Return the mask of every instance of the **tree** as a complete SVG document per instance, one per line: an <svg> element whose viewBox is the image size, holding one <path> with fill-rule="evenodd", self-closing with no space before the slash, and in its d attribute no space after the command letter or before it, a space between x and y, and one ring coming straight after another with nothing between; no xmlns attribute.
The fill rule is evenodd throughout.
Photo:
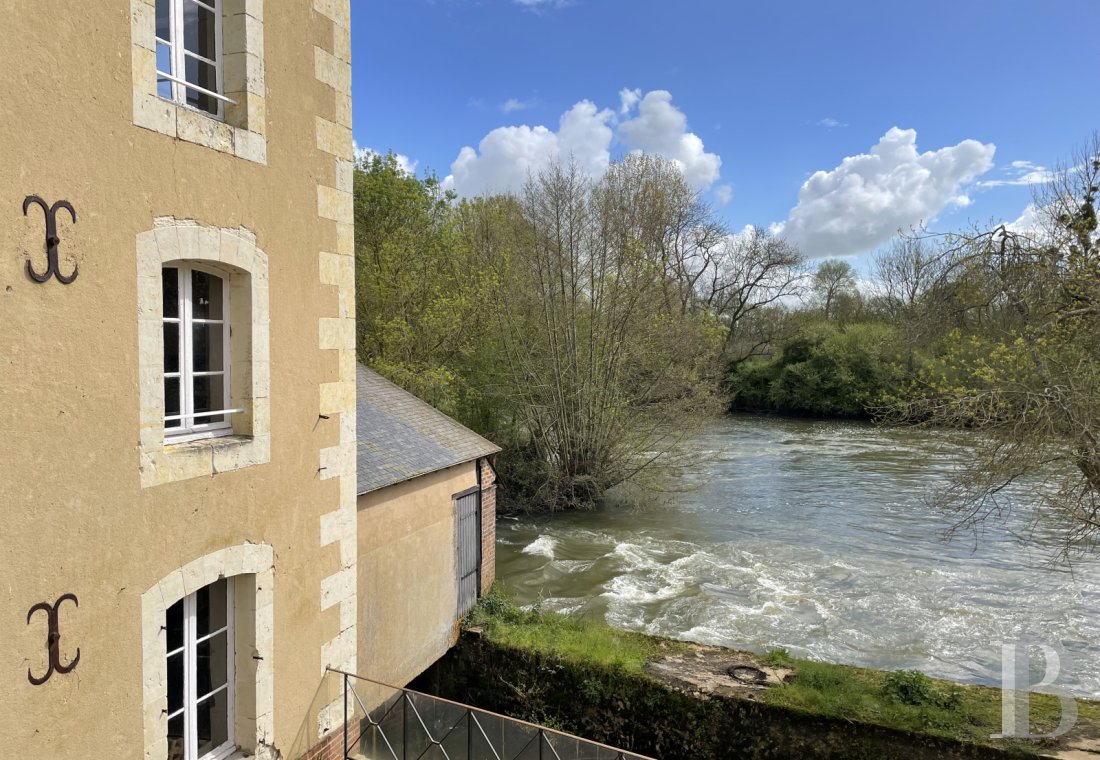
<svg viewBox="0 0 1100 760"><path fill-rule="evenodd" d="M496 323L503 358L498 382L516 421L509 450L511 477L524 480L528 509L591 507L608 489L629 479L668 455L696 421L716 410L716 363L722 328L712 313L697 307L685 260L704 254L712 222L691 203L692 193L674 165L661 159L629 155L611 165L603 179L594 183L572 166L555 166L530 179L508 215L511 226L503 244L482 257L483 265L494 268L503 304Z"/></svg>
<svg viewBox="0 0 1100 760"><path fill-rule="evenodd" d="M479 349L492 314L494 282L490 272L479 267L468 240L459 233L453 198L444 193L435 177L420 179L404 172L394 155L366 157L357 165L354 177L357 358L397 383L453 415L468 385L463 382L463 369L469 357Z"/></svg>
<svg viewBox="0 0 1100 760"><path fill-rule="evenodd" d="M775 339L779 325L780 305L786 300L799 297L804 289L804 258L794 246L759 227L751 227L739 235L727 238L708 263L708 269L702 283L705 303L718 314L725 326L724 351L726 360L734 366L762 352Z"/></svg>
<svg viewBox="0 0 1100 760"><path fill-rule="evenodd" d="M831 259L822 262L812 276L811 290L818 306L822 309L825 320L835 319L843 301L858 298L855 273L851 265L843 260Z"/></svg>
<svg viewBox="0 0 1100 760"><path fill-rule="evenodd" d="M1059 532L1063 553L1085 549L1100 531L1100 247L1097 235L1096 197L1100 189L1100 139L1095 135L1089 145L1056 173L1053 182L1036 192L1035 204L1042 222L1038 230L1018 231L1002 225L991 231L947 238L952 251L987 288L987 309L998 316L982 333L965 336L957 331L949 337L945 354L924 368L909 398L894 405L892 412L897 421L977 429L973 454L948 487L935 494L932 501L959 514L959 526L974 526L1012 507L1005 494L1014 489L1028 493Z"/></svg>

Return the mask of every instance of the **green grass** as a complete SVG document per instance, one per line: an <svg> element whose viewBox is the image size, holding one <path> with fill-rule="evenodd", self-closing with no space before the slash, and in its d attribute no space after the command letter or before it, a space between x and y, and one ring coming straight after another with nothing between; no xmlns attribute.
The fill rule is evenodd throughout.
<svg viewBox="0 0 1100 760"><path fill-rule="evenodd" d="M792 668L795 674L787 682L762 692L763 702L821 716L912 731L979 744L1014 747L1029 753L1037 751L1034 745L1021 742L991 741L989 736L1001 731L1001 695L998 689L962 685L931 678L916 671L889 672L792 658L786 650L778 649L759 657L765 664ZM593 664L643 674L647 663L670 653L690 649L690 644L615 629L593 621L583 621L543 610L518 608L496 586L467 618L467 626L478 626L494 643L558 657L565 661ZM1032 733L1048 732L1056 727L1061 716L1059 699L1051 695L1031 694ZM1100 703L1078 700L1078 727L1088 726L1092 735L1100 735Z"/></svg>
<svg viewBox="0 0 1100 760"><path fill-rule="evenodd" d="M636 633L614 629L596 622L579 620L563 615L538 609L522 609L505 597L495 585L478 606L467 616L466 627L479 626L491 640L497 643L543 654L552 654L568 661L592 663L637 673L643 672L646 663L685 645Z"/></svg>

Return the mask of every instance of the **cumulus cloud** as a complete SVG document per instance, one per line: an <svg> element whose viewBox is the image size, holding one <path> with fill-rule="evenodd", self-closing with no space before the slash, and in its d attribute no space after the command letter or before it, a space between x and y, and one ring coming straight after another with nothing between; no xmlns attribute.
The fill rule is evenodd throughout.
<svg viewBox="0 0 1100 760"><path fill-rule="evenodd" d="M801 186L798 202L784 223L772 226L774 231L782 234L811 257L850 256L871 249L889 240L898 230L931 218L949 206L964 206L970 202L963 188L992 167L995 146L968 139L956 145L922 153L918 153L916 130L890 129L868 153L847 157L832 171L817 171Z"/></svg>
<svg viewBox="0 0 1100 760"><path fill-rule="evenodd" d="M399 169L405 173L414 176L416 175L418 165L418 161L412 160L408 156L398 153L394 153L395 158ZM354 156L357 163L367 160L371 160L374 156L383 155L371 148L360 148L357 143L353 143Z"/></svg>
<svg viewBox="0 0 1100 760"><path fill-rule="evenodd" d="M728 184L724 184L715 188L714 195L716 203L720 206L724 206L731 202L733 195L733 190L732 186Z"/></svg>
<svg viewBox="0 0 1100 760"><path fill-rule="evenodd" d="M843 123L836 119L829 117L818 120L817 125L832 129L833 128L838 128L847 127L848 123Z"/></svg>
<svg viewBox="0 0 1100 760"><path fill-rule="evenodd" d="M633 89L625 88L620 91L620 115L625 116L629 115L630 113L642 98L642 91L639 89Z"/></svg>
<svg viewBox="0 0 1100 760"><path fill-rule="evenodd" d="M620 109L618 114L586 100L579 102L562 116L556 131L544 126L507 126L492 130L474 147L463 147L451 166L451 173L444 181L444 186L466 196L518 190L530 173L536 173L554 162L574 160L582 171L593 177L602 176L610 162L613 147L661 155L675 162L681 167L688 182L699 189L709 189L720 177L721 158L716 154L705 152L702 140L688 129L686 116L672 104L672 96L667 91L653 91L643 96L640 90L623 89L620 93ZM720 200L724 191L718 189L716 197Z"/></svg>
<svg viewBox="0 0 1100 760"><path fill-rule="evenodd" d="M1001 177L989 180L984 180L976 184L981 187L1022 186L1027 186L1048 183L1053 177L1053 173L1045 167L1041 166L1029 161L1020 160L1012 162L1001 170Z"/></svg>
<svg viewBox="0 0 1100 760"><path fill-rule="evenodd" d="M1009 231L1024 235L1031 235L1039 233L1043 228L1043 224L1041 210L1035 203L1029 203L1024 209L1016 220L1005 225Z"/></svg>
<svg viewBox="0 0 1100 760"><path fill-rule="evenodd" d="M637 104L637 115L619 125L619 137L629 150L661 155L679 164L688 183L697 188L704 189L714 184L720 176L721 158L716 154L706 152L701 138L687 130L687 119L685 114L672 104L672 95L668 91L656 90L646 94Z"/></svg>
<svg viewBox="0 0 1100 760"><path fill-rule="evenodd" d="M527 125L495 128L481 140L477 149L465 146L451 165L451 174L444 180L444 186L466 196L520 189L529 173L535 173L553 162L573 159L582 170L593 176L600 176L608 167L613 133L610 125L614 114L608 110L601 110L589 101L580 101L563 115L556 132L542 126L531 127Z"/></svg>

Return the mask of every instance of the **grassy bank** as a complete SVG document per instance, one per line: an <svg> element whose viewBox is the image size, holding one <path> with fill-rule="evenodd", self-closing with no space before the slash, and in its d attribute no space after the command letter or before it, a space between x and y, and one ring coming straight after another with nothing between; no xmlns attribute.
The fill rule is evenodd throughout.
<svg viewBox="0 0 1100 760"><path fill-rule="evenodd" d="M780 649L755 658L759 663L792 670L784 683L756 691L744 698L800 714L898 730L1024 754L1038 754L1053 743L993 740L989 736L1001 731L1001 692L994 688L966 686L928 677L916 671L888 672L796 659ZM549 662L557 662L629 676L654 678L647 664L692 652L693 644L614 629L596 622L578 620L550 612L520 609L495 588L468 618L467 625L477 627L491 643L538 655ZM1032 733L1048 733L1058 725L1062 709L1055 696L1031 694ZM1100 736L1100 703L1079 701L1077 735Z"/></svg>

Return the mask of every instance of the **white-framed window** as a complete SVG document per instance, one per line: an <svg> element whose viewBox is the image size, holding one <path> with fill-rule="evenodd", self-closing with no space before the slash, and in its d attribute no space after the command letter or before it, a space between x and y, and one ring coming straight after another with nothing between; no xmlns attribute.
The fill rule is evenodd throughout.
<svg viewBox="0 0 1100 760"><path fill-rule="evenodd" d="M206 267L180 262L164 266L162 270L164 355L165 441L173 443L232 434L231 415L243 410L230 408L230 324L229 283L227 278Z"/></svg>
<svg viewBox="0 0 1100 760"><path fill-rule="evenodd" d="M168 756L170 760L221 760L236 750L234 731L234 677L233 586L225 579L221 579L176 602L166 611L165 628L167 647L167 722Z"/></svg>
<svg viewBox="0 0 1100 760"><path fill-rule="evenodd" d="M222 0L156 0L156 51L157 93L161 97L209 114L219 119L224 118L224 102L235 103L224 95L222 20Z"/></svg>

